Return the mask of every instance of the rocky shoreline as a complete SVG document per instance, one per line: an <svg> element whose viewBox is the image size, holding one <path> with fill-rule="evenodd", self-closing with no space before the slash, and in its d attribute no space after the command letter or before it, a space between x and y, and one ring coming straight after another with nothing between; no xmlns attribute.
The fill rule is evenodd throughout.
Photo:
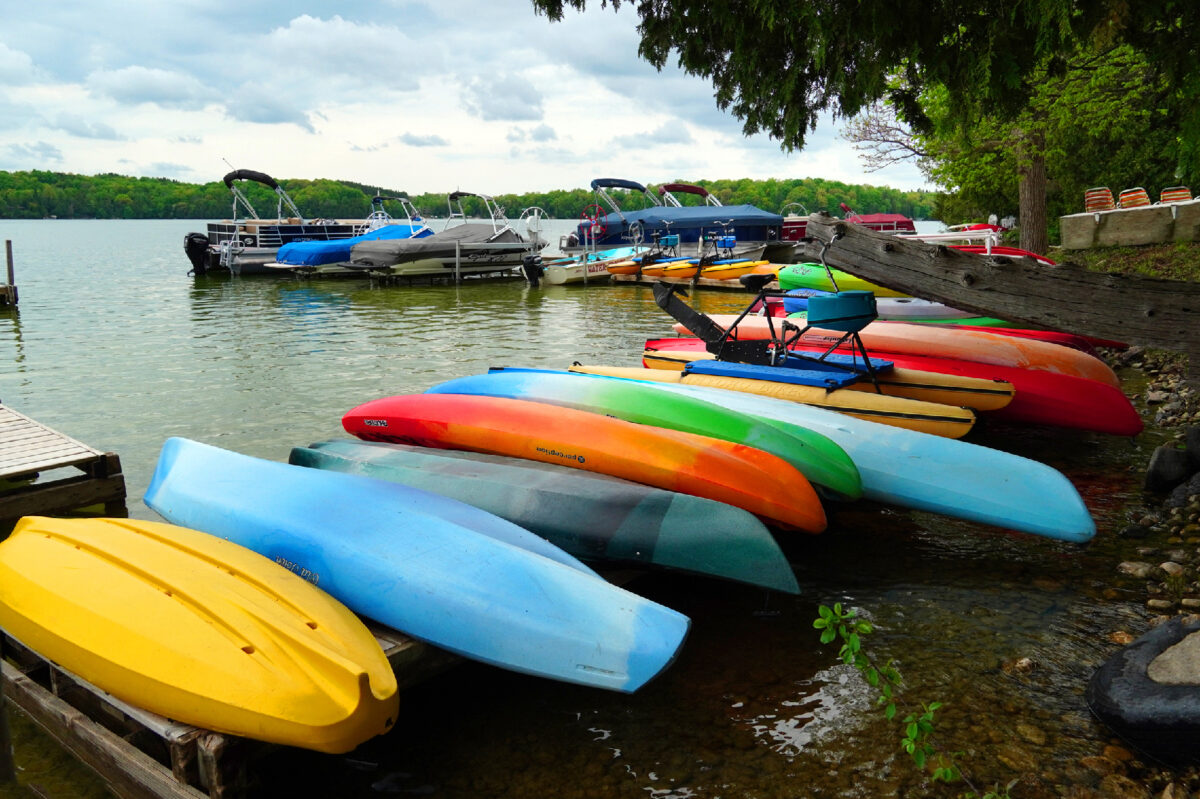
<svg viewBox="0 0 1200 799"><path fill-rule="evenodd" d="M1153 416L1145 421L1170 437L1170 441L1156 449L1146 467L1147 504L1131 513L1130 521L1118 534L1129 543L1115 569L1119 583L1124 587L1144 586L1148 625L1154 627L1178 615L1200 614L1200 392L1184 381L1185 364L1174 354L1134 347L1107 357L1114 366L1140 370L1149 379L1141 398ZM1114 736L1097 755L1083 758L1079 765L1097 776L1095 787L1073 786L1066 795L1070 799L1188 799L1200 796L1200 767L1173 770L1144 759ZM1123 646L1135 640L1135 634L1122 630L1110 634L1111 643ZM1105 595L1126 601L1129 593L1113 587Z"/></svg>

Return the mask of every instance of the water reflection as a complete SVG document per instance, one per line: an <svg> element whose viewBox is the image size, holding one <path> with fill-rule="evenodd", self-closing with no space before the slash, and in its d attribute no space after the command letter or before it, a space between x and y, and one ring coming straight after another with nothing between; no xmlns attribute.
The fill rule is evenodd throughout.
<svg viewBox="0 0 1200 799"><path fill-rule="evenodd" d="M1075 765L1107 738L1083 706L1082 689L1092 669L1110 652L1109 632L1143 625L1140 605L1104 599L1120 542L1114 536L1140 498L1139 476L1127 469L1157 445L1152 432L1135 440L993 425L984 420L970 439L1046 462L1070 476L1098 521L1099 538L1083 547L867 502L829 507L830 529L820 536L780 535L803 590L796 598L669 572L643 575L630 588L691 616L694 626L675 666L635 696L612 695L467 664L406 695L396 730L341 758L298 752L267 760L256 772L271 792L363 797L406 793L444 797L866 797L931 795L925 780L898 750L898 729L886 721L856 671L837 664L837 645L821 646L812 625L819 603L858 607L877 627L866 644L879 662L895 659L911 702L943 701L938 732L984 787L1024 773L1042 774L1056 786L1087 782ZM81 224L58 222L52 227L29 223L16 232L22 314L0 313L4 403L84 442L120 453L135 517L158 518L139 502L165 437L180 435L280 461L294 445L341 435L340 414L370 398L425 389L436 382L505 365L563 368L573 361L635 366L646 338L671 335L671 321L655 304L648 286L529 286L522 281L434 286L379 286L363 280L321 281L187 277L181 237L197 223ZM688 301L704 312L740 311L745 295L701 291ZM1024 657L1033 666L1025 672L1011 667Z"/></svg>

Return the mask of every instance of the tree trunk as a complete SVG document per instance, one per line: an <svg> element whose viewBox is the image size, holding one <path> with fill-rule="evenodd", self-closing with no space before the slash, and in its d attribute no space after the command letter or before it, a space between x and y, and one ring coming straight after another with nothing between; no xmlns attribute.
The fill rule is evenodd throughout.
<svg viewBox="0 0 1200 799"><path fill-rule="evenodd" d="M1044 135L1040 130L1022 132L1019 136L1018 166L1019 172L1019 215L1020 247L1029 251L1044 255L1049 247L1047 224L1047 203L1046 196L1047 182L1045 156Z"/></svg>

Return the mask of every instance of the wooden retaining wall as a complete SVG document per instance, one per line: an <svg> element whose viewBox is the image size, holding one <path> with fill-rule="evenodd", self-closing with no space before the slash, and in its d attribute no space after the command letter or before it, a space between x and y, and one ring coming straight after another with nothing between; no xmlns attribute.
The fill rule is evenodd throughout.
<svg viewBox="0 0 1200 799"><path fill-rule="evenodd" d="M1069 215L1060 217L1062 246L1066 249L1085 249L1093 247L1134 246L1175 242L1189 242L1200 241L1200 199L1188 202L1164 204Z"/></svg>

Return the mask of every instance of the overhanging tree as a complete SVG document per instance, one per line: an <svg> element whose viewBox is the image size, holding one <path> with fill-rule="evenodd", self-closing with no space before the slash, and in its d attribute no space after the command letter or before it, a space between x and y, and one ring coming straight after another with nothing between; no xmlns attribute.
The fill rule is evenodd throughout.
<svg viewBox="0 0 1200 799"><path fill-rule="evenodd" d="M1125 43L1143 56L1151 70L1179 92L1187 115L1181 120L1177 160L1183 173L1193 172L1200 143L1200 64L1194 55L1200 40L1200 4L1192 0L1148 0L1134 4L1124 0L829 0L808 3L797 0L732 0L718 5L702 0L626 0L639 13L640 55L661 69L674 52L683 70L712 80L718 106L740 117L746 134L766 132L788 149L799 149L824 112L851 118L877 100L887 100L920 133L930 132L932 123L919 99L928 87L942 87L960 130L969 130L973 110L985 105L1000 119L1016 120L1027 107L1042 75L1060 75L1080 48L1101 50ZM534 10L560 20L566 8L585 9L588 0L533 0ZM601 7L620 8L623 0L600 0Z"/></svg>

